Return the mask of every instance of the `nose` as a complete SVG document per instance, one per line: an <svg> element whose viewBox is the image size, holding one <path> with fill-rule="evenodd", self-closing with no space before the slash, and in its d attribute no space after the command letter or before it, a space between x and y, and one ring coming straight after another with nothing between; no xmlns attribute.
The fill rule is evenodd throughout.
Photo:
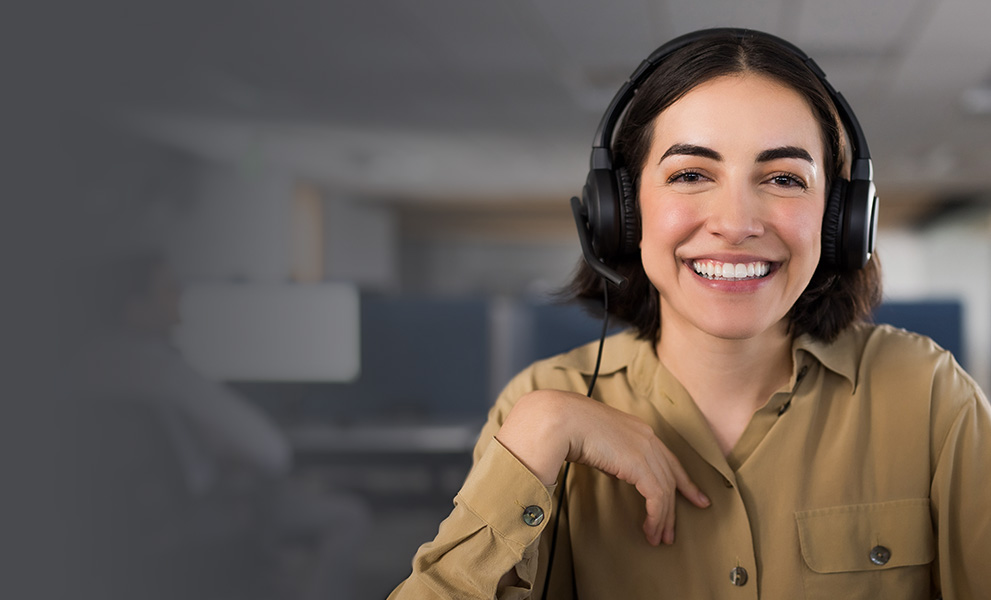
<svg viewBox="0 0 991 600"><path fill-rule="evenodd" d="M749 238L758 237L764 233L764 223L761 213L760 197L747 185L735 185L724 189L710 198L706 223L706 228L709 233L721 237L728 243L734 245L739 245Z"/></svg>

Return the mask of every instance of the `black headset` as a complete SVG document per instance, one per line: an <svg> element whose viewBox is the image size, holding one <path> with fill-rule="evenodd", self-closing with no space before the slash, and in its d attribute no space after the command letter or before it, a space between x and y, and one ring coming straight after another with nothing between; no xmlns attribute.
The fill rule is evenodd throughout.
<svg viewBox="0 0 991 600"><path fill-rule="evenodd" d="M877 199L873 177L873 168L865 136L856 117L844 97L831 86L821 68L798 47L773 35L753 30L733 28L716 28L698 31L678 37L660 47L641 63L613 98L598 127L592 147L589 172L580 200L576 197L571 200L584 258L593 270L608 281L620 287L626 286L626 279L604 263L636 254L639 248L640 228L637 201L631 178L626 166L614 165L611 149L612 138L618 122L639 88L667 57L688 44L729 35L742 39L759 37L769 40L795 54L819 80L832 100L852 145L851 178L834 180L828 193L823 222L821 265L841 270L856 270L864 267L873 253L877 226Z"/></svg>

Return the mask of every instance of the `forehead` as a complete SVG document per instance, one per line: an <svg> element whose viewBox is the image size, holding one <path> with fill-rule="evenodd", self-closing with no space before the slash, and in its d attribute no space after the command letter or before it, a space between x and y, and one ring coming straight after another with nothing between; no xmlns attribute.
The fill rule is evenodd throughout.
<svg viewBox="0 0 991 600"><path fill-rule="evenodd" d="M689 142L694 144L731 146L722 150L755 146L761 149L785 145L798 145L804 147L818 159L822 156L824 137L808 101L796 90L764 75L738 74L718 77L697 85L659 114L654 123L654 145Z"/></svg>

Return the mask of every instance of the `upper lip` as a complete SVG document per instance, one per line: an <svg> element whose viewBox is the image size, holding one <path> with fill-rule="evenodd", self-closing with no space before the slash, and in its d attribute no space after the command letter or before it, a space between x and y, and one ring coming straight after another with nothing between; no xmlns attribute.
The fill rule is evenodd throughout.
<svg viewBox="0 0 991 600"><path fill-rule="evenodd" d="M709 261L727 264L743 264L759 262L770 263L780 262L769 258L750 255L707 254L686 258L686 262L705 262Z"/></svg>

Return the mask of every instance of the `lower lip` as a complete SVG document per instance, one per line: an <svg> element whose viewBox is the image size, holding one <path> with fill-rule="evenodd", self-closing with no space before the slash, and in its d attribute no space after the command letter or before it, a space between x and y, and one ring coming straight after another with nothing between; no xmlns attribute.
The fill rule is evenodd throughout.
<svg viewBox="0 0 991 600"><path fill-rule="evenodd" d="M768 284L772 277L774 277L778 269L778 265L772 265L767 275L759 278L744 279L738 280L716 279L710 279L698 274L692 266L687 263L683 263L685 267L696 280L705 287L715 290L736 293L745 293L754 292Z"/></svg>

